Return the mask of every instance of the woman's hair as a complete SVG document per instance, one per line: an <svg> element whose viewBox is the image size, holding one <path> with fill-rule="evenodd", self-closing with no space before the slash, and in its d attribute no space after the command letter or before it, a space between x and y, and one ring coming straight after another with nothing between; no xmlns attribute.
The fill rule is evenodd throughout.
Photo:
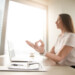
<svg viewBox="0 0 75 75"><path fill-rule="evenodd" d="M70 15L66 14L59 14L60 17L66 30L69 32L70 32L74 33L74 29L72 19Z"/></svg>

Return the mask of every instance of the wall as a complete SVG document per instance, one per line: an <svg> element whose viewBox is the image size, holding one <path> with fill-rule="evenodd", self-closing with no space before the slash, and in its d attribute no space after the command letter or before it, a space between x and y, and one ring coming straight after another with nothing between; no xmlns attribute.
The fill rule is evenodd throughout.
<svg viewBox="0 0 75 75"><path fill-rule="evenodd" d="M57 20L58 14L62 13L66 13L70 14L73 20L74 24L75 27L75 20L74 22L75 18L75 7L74 9L75 5L75 0L49 0L48 9L48 42L49 46L48 44L48 50L50 50L55 43L58 35L59 35L60 31L60 30L57 29L55 22Z"/></svg>
<svg viewBox="0 0 75 75"><path fill-rule="evenodd" d="M38 3L46 5L48 4L48 0L30 0L33 1L38 2Z"/></svg>

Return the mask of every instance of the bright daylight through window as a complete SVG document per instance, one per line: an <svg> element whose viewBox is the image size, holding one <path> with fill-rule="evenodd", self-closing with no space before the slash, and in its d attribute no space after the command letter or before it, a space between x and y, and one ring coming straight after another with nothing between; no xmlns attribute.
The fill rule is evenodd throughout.
<svg viewBox="0 0 75 75"><path fill-rule="evenodd" d="M10 1L9 4L8 14L7 23L6 36L6 40L7 44L9 42L12 47L14 48L15 52L19 53L23 52L21 53L30 52L34 52L36 51L32 49L32 48L27 45L25 41L28 40L34 43L36 41L41 40L39 39L43 40L44 39L44 35L46 35L43 33L47 31L45 31L46 25L47 11L48 10L37 7L25 4L17 3L19 2Z"/></svg>

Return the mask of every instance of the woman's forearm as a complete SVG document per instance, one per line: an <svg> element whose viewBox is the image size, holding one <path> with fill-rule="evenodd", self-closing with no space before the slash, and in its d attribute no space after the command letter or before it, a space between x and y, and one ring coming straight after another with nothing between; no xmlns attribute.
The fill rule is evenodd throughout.
<svg viewBox="0 0 75 75"><path fill-rule="evenodd" d="M51 59L56 62L62 61L61 60L62 58L61 57L56 55L57 54L49 53L50 52L46 53L46 55L45 56Z"/></svg>

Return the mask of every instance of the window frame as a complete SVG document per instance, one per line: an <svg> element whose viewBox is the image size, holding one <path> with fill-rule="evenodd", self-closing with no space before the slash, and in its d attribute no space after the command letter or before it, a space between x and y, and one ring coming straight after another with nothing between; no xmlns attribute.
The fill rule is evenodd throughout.
<svg viewBox="0 0 75 75"><path fill-rule="evenodd" d="M5 41L6 29L7 20L7 16L8 10L9 0L5 0L5 3L3 16L2 28L1 35L1 40L0 53L2 55L6 54L5 53L4 50L5 52Z"/></svg>
<svg viewBox="0 0 75 75"><path fill-rule="evenodd" d="M5 5L4 14L3 21L2 32L1 41L2 39L1 44L1 48L4 52L5 48L5 42L6 38L5 40L6 35L6 31L7 21L8 9L9 5L9 1L13 1L18 2L24 4L30 5L44 9L46 9L47 13L47 17L46 20L47 20L46 24L47 22L46 27L44 33L45 34L43 38L44 38L45 50L48 51L48 5L45 5L41 3L35 2L37 1L27 0L6 0Z"/></svg>

